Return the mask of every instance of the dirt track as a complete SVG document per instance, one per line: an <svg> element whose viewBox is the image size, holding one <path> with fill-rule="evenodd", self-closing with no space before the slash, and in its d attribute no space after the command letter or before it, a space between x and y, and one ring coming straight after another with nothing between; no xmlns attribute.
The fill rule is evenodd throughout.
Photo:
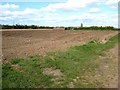
<svg viewBox="0 0 120 90"><path fill-rule="evenodd" d="M2 44L3 58L4 60L17 57L26 57L32 55L43 55L47 52L51 52L59 50L65 50L69 47L71 47L71 46L85 43L91 40L99 40L101 41L110 38L110 37L115 35L119 32L115 31L69 31L47 30L26 30L20 31L17 30L13 31L3 31L2 33L2 37L3 41Z"/></svg>

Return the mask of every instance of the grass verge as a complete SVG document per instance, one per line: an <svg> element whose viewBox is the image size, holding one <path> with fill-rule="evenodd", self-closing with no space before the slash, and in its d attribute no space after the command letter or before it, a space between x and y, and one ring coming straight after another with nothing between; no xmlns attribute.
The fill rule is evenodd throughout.
<svg viewBox="0 0 120 90"><path fill-rule="evenodd" d="M118 41L119 40L120 42L120 34L119 34L109 39L109 41L104 44L100 43L96 41L91 41L88 43L84 45L75 46L68 49L67 51L63 52L60 51L51 53L47 53L46 56L31 56L28 58L23 59L17 58L10 60L11 61L2 65L3 72L2 74L3 84L3 88L58 88L62 87L67 88L71 87L80 88L99 88L104 87L104 85L100 80L100 79L94 77L96 73L96 71L99 67L99 62L98 57L106 54L103 52L113 47ZM47 73L51 74L45 74L43 73L45 68L52 68L52 70ZM59 76L61 75L55 76L54 74L58 73L54 70L61 70L60 71L63 75ZM54 71L54 73L50 73L53 72Z"/></svg>

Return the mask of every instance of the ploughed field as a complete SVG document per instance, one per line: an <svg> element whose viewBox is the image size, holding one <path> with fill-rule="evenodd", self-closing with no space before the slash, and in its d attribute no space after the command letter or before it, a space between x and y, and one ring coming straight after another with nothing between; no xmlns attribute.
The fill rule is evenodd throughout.
<svg viewBox="0 0 120 90"><path fill-rule="evenodd" d="M118 86L118 48L120 41L120 32L118 35L118 31L102 31L88 30L76 31L54 30L7 30L2 32L2 38L3 42L2 49L3 54L2 77L2 87L5 88L34 88L32 87L41 88L117 88Z"/></svg>
<svg viewBox="0 0 120 90"><path fill-rule="evenodd" d="M2 43L3 59L4 61L13 58L22 57L26 57L36 55L44 55L48 52L53 52L61 50L63 51L70 47L75 45L84 44L90 41L96 40L104 43L107 40L118 33L117 31L101 31L89 30L75 31L57 30L5 30L7 31L2 31Z"/></svg>

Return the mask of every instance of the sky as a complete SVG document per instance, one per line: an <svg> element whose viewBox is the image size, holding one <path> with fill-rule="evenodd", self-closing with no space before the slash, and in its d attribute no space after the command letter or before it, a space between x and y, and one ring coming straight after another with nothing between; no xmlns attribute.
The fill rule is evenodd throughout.
<svg viewBox="0 0 120 90"><path fill-rule="evenodd" d="M0 5L0 24L7 24L11 25L15 24L30 25L49 26L80 26L82 22L84 26L111 26L118 27L118 5L119 0L23 0L25 1L17 0L1 0Z"/></svg>

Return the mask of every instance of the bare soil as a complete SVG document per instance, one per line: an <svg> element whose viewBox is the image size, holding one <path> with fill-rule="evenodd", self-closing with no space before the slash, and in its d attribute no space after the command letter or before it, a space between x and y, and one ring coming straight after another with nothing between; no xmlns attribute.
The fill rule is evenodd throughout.
<svg viewBox="0 0 120 90"><path fill-rule="evenodd" d="M7 60L12 58L21 57L26 57L36 55L44 55L48 52L52 52L60 50L65 50L70 47L75 45L82 44L86 43L92 40L96 40L103 41L110 38L118 33L117 31L96 31L92 30L86 31L74 31L56 30L4 30L6 31L2 31L2 46L3 56L3 60Z"/></svg>
<svg viewBox="0 0 120 90"><path fill-rule="evenodd" d="M48 68L44 68L43 70L43 74L50 75L59 76L63 76L62 72L58 69Z"/></svg>
<svg viewBox="0 0 120 90"><path fill-rule="evenodd" d="M102 80L105 86L105 88L118 88L118 45L120 44L116 44L112 49L108 50L104 53L106 53L106 55L102 57L100 57L100 71L98 71L98 75L100 75L100 78L98 79Z"/></svg>

